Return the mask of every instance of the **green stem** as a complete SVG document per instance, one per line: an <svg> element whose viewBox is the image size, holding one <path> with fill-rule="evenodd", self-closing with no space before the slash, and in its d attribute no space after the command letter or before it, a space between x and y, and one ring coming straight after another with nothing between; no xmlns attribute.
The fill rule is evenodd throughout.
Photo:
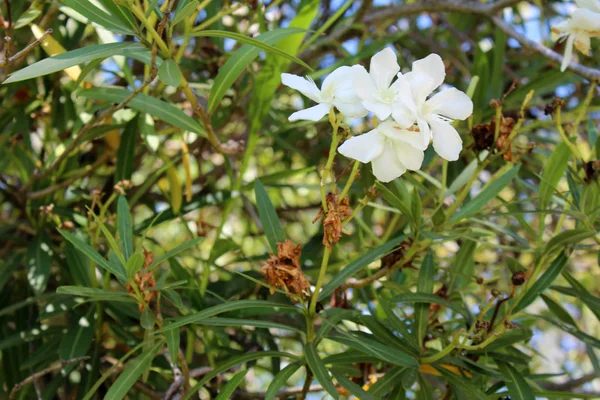
<svg viewBox="0 0 600 400"><path fill-rule="evenodd" d="M169 57L170 53L168 46L166 44L158 34L153 25L149 21L144 14L143 10L142 10L135 5L129 8L133 13L140 21L144 26L150 35L157 44L164 56Z"/></svg>
<svg viewBox="0 0 600 400"><path fill-rule="evenodd" d="M346 196L350 189L355 179L358 174L360 166L360 162L359 162L355 160L354 164L347 182L339 198L340 200L344 198Z"/></svg>
<svg viewBox="0 0 600 400"><path fill-rule="evenodd" d="M315 290L312 295L310 302L309 309L309 316L313 317L316 313L316 305L318 300L320 289L321 289L326 272L329 260L329 257L331 253L331 248L325 247L322 261L317 282L315 286Z"/></svg>

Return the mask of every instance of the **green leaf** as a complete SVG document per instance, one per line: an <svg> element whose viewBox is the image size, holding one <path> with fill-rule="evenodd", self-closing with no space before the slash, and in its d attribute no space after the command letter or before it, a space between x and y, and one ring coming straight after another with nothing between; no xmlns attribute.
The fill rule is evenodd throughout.
<svg viewBox="0 0 600 400"><path fill-rule="evenodd" d="M145 371L149 369L154 358L163 345L163 341L161 340L134 360L127 366L110 387L106 394L105 398L113 400L121 400L126 396L135 383Z"/></svg>
<svg viewBox="0 0 600 400"><path fill-rule="evenodd" d="M22 14L21 15L14 25L14 30L19 29L23 27L28 26L41 14L41 9L32 7Z"/></svg>
<svg viewBox="0 0 600 400"><path fill-rule="evenodd" d="M439 304L451 309L452 310L461 315L467 320L472 319L467 309L464 308L445 299L430 293L422 293L418 292L414 293L406 293L395 296L389 301L394 302L422 303L431 304L429 303Z"/></svg>
<svg viewBox="0 0 600 400"><path fill-rule="evenodd" d="M465 205L463 206L461 210L454 214L450 219L450 223L454 223L470 216L477 212L501 192L514 178L518 173L520 169L521 165L516 165L501 176L491 181L478 195Z"/></svg>
<svg viewBox="0 0 600 400"><path fill-rule="evenodd" d="M151 307L146 307L142 313L141 316L140 320L140 324L144 329L149 330L153 328L155 324L155 318L154 314L150 308Z"/></svg>
<svg viewBox="0 0 600 400"><path fill-rule="evenodd" d="M389 392L394 386L398 384L402 376L409 368L403 367L394 367L388 371L369 388L368 393L374 396L380 397Z"/></svg>
<svg viewBox="0 0 600 400"><path fill-rule="evenodd" d="M514 314L524 309L536 299L538 295L548 288L560 273L566 265L568 258L564 251L559 254L559 255L551 264L545 272L534 282L514 308L511 313Z"/></svg>
<svg viewBox="0 0 600 400"><path fill-rule="evenodd" d="M473 385L466 377L460 377L442 367L435 366L438 371L443 377L452 387L456 392L457 388L461 392L465 394L464 399L473 400L489 400L485 393Z"/></svg>
<svg viewBox="0 0 600 400"><path fill-rule="evenodd" d="M59 54L52 57L46 58L11 74L10 77L3 82L4 84L17 82L33 78L50 74L56 72L97 59L104 58L116 55L122 55L126 50L131 51L140 51L145 49L141 44L129 42L122 42L118 43L111 43L89 46Z"/></svg>
<svg viewBox="0 0 600 400"><path fill-rule="evenodd" d="M120 18L110 14L95 6L94 3L88 0L61 0L63 4L71 8L89 20L90 22L95 23L115 33L130 35L134 35L134 31L124 24Z"/></svg>
<svg viewBox="0 0 600 400"><path fill-rule="evenodd" d="M346 377L345 375L337 371L333 370L331 372L339 384L343 386L344 388L358 399L363 400L375 400L377 398L367 392L360 386Z"/></svg>
<svg viewBox="0 0 600 400"><path fill-rule="evenodd" d="M51 270L52 258L53 250L52 252L50 240L44 232L39 232L32 241L27 252L27 279L35 294L39 294L45 291Z"/></svg>
<svg viewBox="0 0 600 400"><path fill-rule="evenodd" d="M450 276L448 286L449 292L454 292L456 288L460 287L465 280L465 277L470 276L469 271L473 270L474 264L474 252L477 245L477 241L466 239L461 242L459 250L456 254L449 270L449 274Z"/></svg>
<svg viewBox="0 0 600 400"><path fill-rule="evenodd" d="M195 246L205 238L201 237L197 237L170 250L161 256L155 259L152 264L147 268L152 269L157 266L161 263L169 259L186 250Z"/></svg>
<svg viewBox="0 0 600 400"><path fill-rule="evenodd" d="M255 182L255 193L258 211L263 230L269 242L273 253L277 254L278 248L277 243L281 243L285 240L285 236L275 209L262 183L257 179Z"/></svg>
<svg viewBox="0 0 600 400"><path fill-rule="evenodd" d="M205 138L207 134L199 123L187 115L182 110L167 102L163 101L151 96L140 93L135 96L128 104L128 106L140 112L147 113L183 130L196 133ZM113 103L120 103L129 97L132 92L126 89L120 88L91 88L78 91L78 96L88 98L92 98Z"/></svg>
<svg viewBox="0 0 600 400"><path fill-rule="evenodd" d="M435 269L432 252L429 250L424 258L419 271L417 287L417 292L428 294L433 292ZM423 341L427 331L429 311L429 303L417 303L415 306L415 329L414 333L420 349L423 347Z"/></svg>
<svg viewBox="0 0 600 400"><path fill-rule="evenodd" d="M577 323L570 313L565 310L562 306L551 298L546 295L542 294L541 293L541 297L546 304L550 311L558 318L562 321L568 324L576 327Z"/></svg>
<svg viewBox="0 0 600 400"><path fill-rule="evenodd" d="M62 338L59 350L60 360L68 360L84 356L86 355L91 346L94 335L94 328L95 326L93 318L95 310L93 307L86 315L77 319L77 326L66 330L66 332ZM71 364L71 365L63 367L63 373L67 374L75 368L77 364Z"/></svg>
<svg viewBox="0 0 600 400"><path fill-rule="evenodd" d="M571 153L567 144L563 142L560 142L545 163L541 178L539 189L539 208L543 210L547 208L550 203L551 198L561 178L565 173Z"/></svg>
<svg viewBox="0 0 600 400"><path fill-rule="evenodd" d="M249 326L261 328L270 328L282 330L291 330L302 334L305 332L297 328L288 324L283 324L269 321L254 319L225 318L220 318L208 318L197 322L198 325L205 326L215 326L238 327Z"/></svg>
<svg viewBox="0 0 600 400"><path fill-rule="evenodd" d="M412 212L409 204L407 204L408 198L406 202L399 197L393 192L380 182L376 182L377 189L381 192L383 197L386 202L400 211L405 218L414 225L414 221L415 221L413 212Z"/></svg>
<svg viewBox="0 0 600 400"><path fill-rule="evenodd" d="M158 70L158 76L161 81L168 85L172 86L176 88L179 87L182 77L181 73L176 62L170 59L162 63Z"/></svg>
<svg viewBox="0 0 600 400"><path fill-rule="evenodd" d="M135 274L140 271L143 265L144 261L144 256L139 252L133 254L126 263L125 267L129 279L132 280L135 278Z"/></svg>
<svg viewBox="0 0 600 400"><path fill-rule="evenodd" d="M553 237L548 242L544 251L544 254L551 254L554 250L564 248L568 246L574 245L582 241L595 235L595 232L585 227L580 227L582 228L571 229L561 232Z"/></svg>
<svg viewBox="0 0 600 400"><path fill-rule="evenodd" d="M327 338L346 345L354 349L376 357L380 359L396 365L414 368L418 368L419 364L416 359L408 354L401 351L397 348L388 346L371 339L363 337L356 338L352 337L336 335L337 336L330 336Z"/></svg>
<svg viewBox="0 0 600 400"><path fill-rule="evenodd" d="M271 400L275 398L279 389L285 385L287 381L304 363L297 361L289 364L273 377L273 379L269 385L264 398L266 400Z"/></svg>
<svg viewBox="0 0 600 400"><path fill-rule="evenodd" d="M121 242L121 245L125 261L129 259L133 253L133 237L132 218L127 200L123 195L120 195L117 203L117 210L118 230Z"/></svg>
<svg viewBox="0 0 600 400"><path fill-rule="evenodd" d="M172 21L171 25L174 26L178 24L193 13L200 4L198 0L194 0L190 2L185 5L180 7L180 4L184 4L186 2L183 0L181 0L178 5L175 16Z"/></svg>
<svg viewBox="0 0 600 400"><path fill-rule="evenodd" d="M307 343L305 346L305 353L306 361L311 370L318 381L329 394L331 396L335 399L339 398L336 387L333 382L329 374L325 365L319 356L316 347L314 343Z"/></svg>
<svg viewBox="0 0 600 400"><path fill-rule="evenodd" d="M93 261L99 266L112 273L117 277L122 279L123 281L127 281L127 275L125 270L122 265L114 266L101 256L90 246L86 243L82 241L71 233L58 229L59 233L72 244L78 250L84 254Z"/></svg>
<svg viewBox="0 0 600 400"><path fill-rule="evenodd" d="M418 189L415 187L412 194L411 201L411 211L413 218L415 231L420 228L422 217L422 204L420 195Z"/></svg>
<svg viewBox="0 0 600 400"><path fill-rule="evenodd" d="M578 281L566 271L562 271L563 276L569 283L573 288L576 293L576 297L580 299L585 305L589 307L592 312L600 321L600 298L596 297L591 293Z"/></svg>
<svg viewBox="0 0 600 400"><path fill-rule="evenodd" d="M236 310L257 308L260 309L268 309L275 313L277 309L289 309L298 310L295 306L287 304L278 303L269 301L251 300L238 300L211 307L197 313L178 318L171 320L168 329L178 328L190 324L197 323L215 315L226 312ZM155 332L157 333L164 332L168 328L163 328Z"/></svg>
<svg viewBox="0 0 600 400"><path fill-rule="evenodd" d="M123 267L125 264L125 260L117 243L113 235L108 229L103 222L94 212L90 210L90 214L91 213L96 223L97 223L109 245L110 249L108 256L108 260L111 265L114 264L115 268ZM115 257L111 260L111 253Z"/></svg>
<svg viewBox="0 0 600 400"><path fill-rule="evenodd" d="M178 365L179 352L180 348L180 333L178 328L171 329L167 329L170 327L166 326L167 330L164 332L171 361L174 365Z"/></svg>
<svg viewBox="0 0 600 400"><path fill-rule="evenodd" d="M210 93L208 103L208 113L212 114L216 109L225 95L226 91L230 88L243 72L260 53L262 49L248 44L243 46L232 54L222 67L219 68L219 72L214 81ZM255 40L269 44L274 44L286 37L293 34L303 33L307 30L295 28L279 28L272 31L261 33Z"/></svg>
<svg viewBox="0 0 600 400"><path fill-rule="evenodd" d="M407 235L402 235L392 239L380 246L364 254L349 264L335 275L323 289L318 300L322 300L328 296L349 278L357 274L362 269L366 267L373 262L381 258L391 252L394 248L408 237Z"/></svg>
<svg viewBox="0 0 600 400"><path fill-rule="evenodd" d="M127 123L121 135L121 139L117 153L117 159L115 171L115 181L117 182L123 180L130 180L134 169L134 163L136 152L137 133L139 129L139 118L136 117Z"/></svg>
<svg viewBox="0 0 600 400"><path fill-rule="evenodd" d="M510 365L501 361L495 360L501 373L508 379L505 382L510 394L511 399L520 400L535 400L535 397L530 387L520 373Z"/></svg>
<svg viewBox="0 0 600 400"><path fill-rule="evenodd" d="M269 357L284 357L297 360L297 357L292 354L278 351L261 351L257 352L245 353L244 354L231 358L220 364L207 374L195 385L191 389L183 399L184 400L188 400L209 381L223 372L243 363L259 359L263 359Z"/></svg>
<svg viewBox="0 0 600 400"><path fill-rule="evenodd" d="M135 303L135 301L127 292L120 292L102 289L84 287L74 286L61 286L57 288L56 293L66 295L86 297L93 301L109 301L122 302Z"/></svg>
<svg viewBox="0 0 600 400"><path fill-rule="evenodd" d="M237 387L241 384L249 370L243 370L238 373L226 384L215 398L215 400L225 400L229 399Z"/></svg>
<svg viewBox="0 0 600 400"><path fill-rule="evenodd" d="M310 71L314 71L311 67L298 58L279 48L271 45L267 43L248 36L233 32L216 30L204 30L190 34L190 36L201 37L217 37L233 39L241 43L251 45L260 49L277 55L291 62L297 63Z"/></svg>

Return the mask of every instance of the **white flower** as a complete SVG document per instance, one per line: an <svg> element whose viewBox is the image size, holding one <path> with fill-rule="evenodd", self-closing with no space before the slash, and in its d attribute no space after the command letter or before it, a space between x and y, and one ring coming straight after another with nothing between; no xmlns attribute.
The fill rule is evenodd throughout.
<svg viewBox="0 0 600 400"><path fill-rule="evenodd" d="M337 108L345 117L356 118L364 117L368 112L362 105L354 90L352 82L352 67L342 66L333 71L323 82L321 90L310 77L304 78L292 74L284 73L281 74L283 84L293 89L296 89L309 98L319 104L315 106L293 113L289 118L290 121L303 120L317 121L329 113L332 107Z"/></svg>
<svg viewBox="0 0 600 400"><path fill-rule="evenodd" d="M576 2L581 8L574 11L569 19L552 28L553 32L559 35L557 40L563 40L566 38L565 52L561 66L561 71L564 71L571 62L573 55L573 45L583 54L589 57L590 53L590 38L596 36L600 36L600 1L596 0L577 0Z"/></svg>
<svg viewBox="0 0 600 400"><path fill-rule="evenodd" d="M445 89L436 94L429 99L426 98L443 83L445 76L445 68L441 57L436 54L431 54L425 58L412 63L412 71L404 75L398 74L398 85L401 89L399 100L392 105L392 117L402 128L411 128L415 122L422 136L421 141L426 147L432 138L435 151L443 158L450 161L456 161L462 148L462 141L459 134L451 124L453 119L464 120L472 114L473 104L470 98L464 93L455 88Z"/></svg>
<svg viewBox="0 0 600 400"><path fill-rule="evenodd" d="M394 121L389 120L382 123L376 128L362 135L353 137L344 142L338 149L339 153L347 157L366 163L371 162L374 176L382 182L388 182L400 176L408 170L416 170L420 168L423 161L425 148L422 144L421 134L417 131L400 128Z"/></svg>
<svg viewBox="0 0 600 400"><path fill-rule="evenodd" d="M379 120L384 120L388 118L392 111L392 105L398 96L401 82L399 81L392 85L392 81L400 69L397 61L397 57L393 50L386 48L375 54L371 59L369 73L363 66L359 65L352 66L353 70L354 88L363 105L368 111L373 112Z"/></svg>

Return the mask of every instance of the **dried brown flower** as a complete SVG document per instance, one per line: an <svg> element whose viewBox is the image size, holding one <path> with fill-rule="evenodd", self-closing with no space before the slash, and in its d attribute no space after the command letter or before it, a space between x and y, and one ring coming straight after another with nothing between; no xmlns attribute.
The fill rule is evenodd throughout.
<svg viewBox="0 0 600 400"><path fill-rule="evenodd" d="M474 139L474 148L478 151L488 150L494 147L494 139L496 128L496 119L494 116L488 124L478 124L472 127L471 134ZM506 150L503 156L505 161L513 161L513 155L511 151L512 144L508 139L513 128L517 122L513 118L501 116L500 124L498 133L498 137L495 144L495 148L499 151Z"/></svg>
<svg viewBox="0 0 600 400"><path fill-rule="evenodd" d="M151 251L147 251L144 247L143 249L144 259L144 264L143 262L144 268L146 268L151 265L154 260L154 256L152 252Z"/></svg>
<svg viewBox="0 0 600 400"><path fill-rule="evenodd" d="M271 287L280 287L290 293L302 296L308 296L309 283L301 269L299 262L301 254L301 245L296 245L288 239L283 242L278 244L278 256L272 254L262 267L262 271ZM272 289L270 293L275 293Z"/></svg>
<svg viewBox="0 0 600 400"><path fill-rule="evenodd" d="M399 247L394 250L394 251L390 253L385 255L382 259L381 264L381 268L390 268L403 258L404 254L409 248L413 242L413 238L409 238L400 243Z"/></svg>
<svg viewBox="0 0 600 400"><path fill-rule="evenodd" d="M546 105L544 109L544 114L547 115L553 115L557 108L558 108L562 107L565 103L563 99L558 97L554 97L552 102Z"/></svg>
<svg viewBox="0 0 600 400"><path fill-rule="evenodd" d="M323 217L324 234L323 243L326 247L331 248L332 245L338 243L342 234L342 221L349 217L352 212L348 197L344 197L341 201L338 202L338 198L336 194L331 192L326 195L327 212L325 214L322 208L312 223L316 222L319 218Z"/></svg>
<svg viewBox="0 0 600 400"><path fill-rule="evenodd" d="M143 297L144 303L139 304L139 311L142 312L144 311L144 304L149 304L156 296L156 291L152 290L156 285L156 282L153 275L152 271L138 271L134 278L134 282L137 287L139 292ZM129 293L134 293L135 290L128 281L126 288Z"/></svg>

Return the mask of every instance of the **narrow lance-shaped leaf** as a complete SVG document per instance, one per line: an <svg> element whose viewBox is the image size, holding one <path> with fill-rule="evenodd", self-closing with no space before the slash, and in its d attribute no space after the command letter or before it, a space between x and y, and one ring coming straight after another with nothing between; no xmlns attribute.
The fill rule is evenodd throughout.
<svg viewBox="0 0 600 400"><path fill-rule="evenodd" d="M551 264L545 272L534 282L514 308L512 311L513 314L522 310L534 301L538 296L541 293L550 286L566 265L568 258L564 250Z"/></svg>
<svg viewBox="0 0 600 400"><path fill-rule="evenodd" d="M432 293L433 289L434 281L435 268L433 260L433 255L430 249L427 253L420 267L417 288L418 292L427 294ZM420 347L422 348L425 335L427 330L429 311L429 303L417 303L415 306L415 325L416 323L415 335Z"/></svg>
<svg viewBox="0 0 600 400"><path fill-rule="evenodd" d="M167 60L161 64L158 70L158 76L161 81L169 85L177 88L180 84L182 76L177 64L174 60Z"/></svg>
<svg viewBox="0 0 600 400"><path fill-rule="evenodd" d="M307 343L305 346L305 353L306 361L311 370L316 378L326 391L335 399L339 398L336 387L333 382L331 377L325 365L319 356L316 347L314 343Z"/></svg>
<svg viewBox="0 0 600 400"><path fill-rule="evenodd" d="M342 284L349 278L353 276L371 263L381 258L389 253L398 245L407 238L407 235L402 235L392 239L380 246L364 254L349 264L334 276L324 288L319 296L319 300L322 300L331 294L338 287Z"/></svg>
<svg viewBox="0 0 600 400"><path fill-rule="evenodd" d="M129 259L133 253L133 239L132 216L129 210L129 206L126 198L122 195L118 197L117 206L117 210L118 230L121 242L121 245L125 261Z"/></svg>
<svg viewBox="0 0 600 400"><path fill-rule="evenodd" d="M139 43L123 42L118 43L109 43L84 47L47 58L13 73L4 83L12 83L50 74L59 71L94 60L124 54L125 51L143 51L147 50Z"/></svg>
<svg viewBox="0 0 600 400"><path fill-rule="evenodd" d="M237 373L223 388L219 393L215 399L216 400L225 400L229 399L237 387L241 384L249 370L244 370Z"/></svg>
<svg viewBox="0 0 600 400"><path fill-rule="evenodd" d="M171 104L151 96L139 93L128 103L128 106L138 111L147 113L183 130L196 133L205 138L207 134L199 123L184 113L183 111ZM83 97L96 99L114 103L120 103L129 97L133 93L128 90L120 88L91 88L78 91L78 96Z"/></svg>
<svg viewBox="0 0 600 400"><path fill-rule="evenodd" d="M124 369L110 388L106 394L105 398L115 400L120 400L124 398L142 374L149 369L154 358L163 345L163 341L161 340L143 353Z"/></svg>
<svg viewBox="0 0 600 400"><path fill-rule="evenodd" d="M208 111L211 115L215 110L225 95L226 91L230 88L242 73L259 54L262 50L258 47L246 44L232 54L221 68L212 85L208 102ZM297 34L307 32L303 29L293 28L279 28L272 31L265 32L254 39L269 44L274 44L286 37L293 34Z"/></svg>
<svg viewBox="0 0 600 400"><path fill-rule="evenodd" d="M506 363L496 360L496 362L502 374L507 378L505 381L512 399L519 400L535 400L535 397L532 392L531 388L520 373L512 366Z"/></svg>
<svg viewBox="0 0 600 400"><path fill-rule="evenodd" d="M298 58L277 47L271 45L262 41L254 39L254 38L233 32L217 30L204 30L193 33L189 36L212 37L219 37L232 39L244 44L248 44L256 47L262 50L275 54L284 58L289 61L297 63L312 72L312 68Z"/></svg>
<svg viewBox="0 0 600 400"><path fill-rule="evenodd" d="M276 395L280 388L284 386L289 378L303 365L301 362L293 362L288 365L275 375L268 388L265 394L264 400L270 400L274 399Z"/></svg>
<svg viewBox="0 0 600 400"><path fill-rule="evenodd" d="M277 243L282 243L285 239L285 235L274 207L264 187L259 180L255 180L255 192L257 205L259 216L263 229L271 247L273 253L277 254Z"/></svg>
<svg viewBox="0 0 600 400"><path fill-rule="evenodd" d="M516 165L499 177L495 179L488 185L474 198L469 202L458 212L453 215L450 220L451 223L457 222L472 215L477 212L491 200L500 193L500 191L506 187L514 178L518 173L521 166L520 165Z"/></svg>
<svg viewBox="0 0 600 400"><path fill-rule="evenodd" d="M72 234L66 231L58 230L61 234L66 239L76 248L101 267L112 273L123 280L127 279L126 273L124 267L121 265L120 267L114 266L105 259L99 254L90 246Z"/></svg>

